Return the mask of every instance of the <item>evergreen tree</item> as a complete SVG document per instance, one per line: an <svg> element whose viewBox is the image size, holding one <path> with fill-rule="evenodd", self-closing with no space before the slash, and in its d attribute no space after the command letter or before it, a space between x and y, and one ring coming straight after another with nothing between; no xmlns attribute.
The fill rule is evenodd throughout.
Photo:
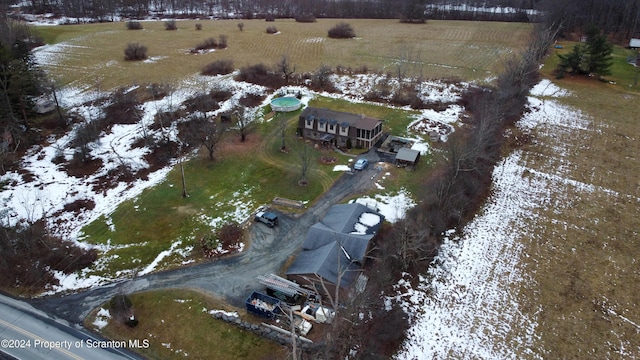
<svg viewBox="0 0 640 360"><path fill-rule="evenodd" d="M560 61L557 68L557 74L559 78L563 77L567 71L578 74L583 72L582 67L583 62L584 64L585 52L585 48L579 44L576 44L570 53L566 54L558 54Z"/></svg>
<svg viewBox="0 0 640 360"><path fill-rule="evenodd" d="M567 71L577 74L592 74L600 78L603 76L611 74L612 57L613 45L607 41L606 36L600 33L599 29L592 26L586 31L587 40L585 45L578 44L574 46L571 52L567 54L558 54L560 61L556 70L556 74L559 78L564 76Z"/></svg>
<svg viewBox="0 0 640 360"><path fill-rule="evenodd" d="M612 74L611 72L613 45L607 41L606 35L600 33L600 30L594 26L591 26L586 33L587 37L585 66L584 69L588 74L593 74L600 78L603 76Z"/></svg>

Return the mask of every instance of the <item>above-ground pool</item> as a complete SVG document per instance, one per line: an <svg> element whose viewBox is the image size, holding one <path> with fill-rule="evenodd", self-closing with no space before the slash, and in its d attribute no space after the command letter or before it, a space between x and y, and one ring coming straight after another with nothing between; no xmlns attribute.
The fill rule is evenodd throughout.
<svg viewBox="0 0 640 360"><path fill-rule="evenodd" d="M294 97L284 96L286 97L281 97L273 99L270 104L273 111L280 112L288 112L298 110L301 106L301 101Z"/></svg>

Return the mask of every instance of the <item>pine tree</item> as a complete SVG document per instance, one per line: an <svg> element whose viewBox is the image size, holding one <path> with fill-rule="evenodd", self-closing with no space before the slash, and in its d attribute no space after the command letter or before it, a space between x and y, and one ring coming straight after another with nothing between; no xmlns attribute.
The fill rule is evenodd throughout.
<svg viewBox="0 0 640 360"><path fill-rule="evenodd" d="M583 72L582 67L585 57L585 48L579 44L576 44L570 53L566 54L558 54L560 61L557 68L557 74L559 78L564 76L567 71L578 74Z"/></svg>
<svg viewBox="0 0 640 360"><path fill-rule="evenodd" d="M558 54L560 61L556 70L556 74L560 79L568 71L577 74L592 74L600 78L611 73L613 45L607 41L606 36L600 33L598 28L592 26L586 31L587 39L585 45L576 44L569 54Z"/></svg>
<svg viewBox="0 0 640 360"><path fill-rule="evenodd" d="M587 31L586 58L584 70L589 74L593 74L600 78L603 76L612 74L611 73L613 45L607 41L606 35L600 33L599 29L593 26L591 26Z"/></svg>

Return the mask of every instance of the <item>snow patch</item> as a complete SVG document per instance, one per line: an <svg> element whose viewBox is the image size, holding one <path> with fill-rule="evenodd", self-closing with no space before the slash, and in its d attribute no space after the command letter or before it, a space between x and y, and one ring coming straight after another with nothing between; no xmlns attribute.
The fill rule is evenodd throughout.
<svg viewBox="0 0 640 360"><path fill-rule="evenodd" d="M93 323L92 323L97 329L101 330L108 325L110 318L111 320L111 315L108 309L100 308Z"/></svg>

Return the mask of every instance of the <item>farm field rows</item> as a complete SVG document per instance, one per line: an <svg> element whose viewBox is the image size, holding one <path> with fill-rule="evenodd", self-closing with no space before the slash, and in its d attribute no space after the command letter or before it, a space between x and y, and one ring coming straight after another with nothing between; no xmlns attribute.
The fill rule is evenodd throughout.
<svg viewBox="0 0 640 360"><path fill-rule="evenodd" d="M518 23L431 21L426 24L412 25L402 24L395 20L375 20L355 19L349 20L357 35L355 39L341 40L327 38L327 31L341 20L321 19L314 23L298 23L289 19L269 23L262 20L243 20L244 30L240 31L236 20L179 21L177 31L166 31L162 21L144 21L142 30L127 30L124 22L102 24L74 25L38 28L38 32L50 45L38 50L48 53L42 65L49 69L60 84L78 87L99 86L104 90L139 83L174 83L199 71L205 65L218 59L231 59L236 68L259 63L272 66L285 54L299 72L311 72L324 64L334 68L339 65L355 69L364 66L374 71L397 73L397 63L412 62L411 66L404 66L404 71L427 78L449 78L467 80L484 80L497 74L501 69L501 60L517 52L527 42L531 25ZM218 39L220 35L227 35L229 48L202 54L190 54L189 50L208 38ZM144 62L124 62L124 50L128 43L139 43L147 47L149 59ZM274 25L280 32L272 35L266 33L266 27ZM195 23L202 23L202 31L195 30Z"/></svg>

